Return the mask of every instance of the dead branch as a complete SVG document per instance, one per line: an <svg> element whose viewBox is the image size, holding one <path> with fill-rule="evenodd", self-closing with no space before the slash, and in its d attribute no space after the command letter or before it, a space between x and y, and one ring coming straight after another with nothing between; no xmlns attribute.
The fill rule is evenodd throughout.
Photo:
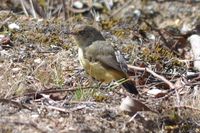
<svg viewBox="0 0 200 133"><path fill-rule="evenodd" d="M173 83L172 83L164 77L160 75L159 75L153 71L148 68L137 67L135 66L128 65L129 70L130 69L142 71L146 71L153 75L154 76L158 78L167 84L168 84L171 89L174 89L175 87Z"/></svg>

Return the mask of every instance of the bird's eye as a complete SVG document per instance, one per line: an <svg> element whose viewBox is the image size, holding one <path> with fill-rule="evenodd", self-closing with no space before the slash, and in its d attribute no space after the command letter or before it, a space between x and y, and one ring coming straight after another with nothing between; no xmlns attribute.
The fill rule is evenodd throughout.
<svg viewBox="0 0 200 133"><path fill-rule="evenodd" d="M85 31L81 30L83 31L78 32L81 34L85 34Z"/></svg>

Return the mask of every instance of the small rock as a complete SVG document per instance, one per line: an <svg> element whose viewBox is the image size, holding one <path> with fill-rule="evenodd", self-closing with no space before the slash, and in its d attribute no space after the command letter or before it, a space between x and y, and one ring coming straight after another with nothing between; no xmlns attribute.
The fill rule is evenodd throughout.
<svg viewBox="0 0 200 133"><path fill-rule="evenodd" d="M73 4L74 7L78 9L82 9L83 7L83 3L79 1L75 1Z"/></svg>
<svg viewBox="0 0 200 133"><path fill-rule="evenodd" d="M34 63L40 64L42 61L40 58L38 58L34 60Z"/></svg>
<svg viewBox="0 0 200 133"><path fill-rule="evenodd" d="M188 38L188 39L191 45L193 56L194 63L194 67L199 71L200 71L200 36L196 34L192 35Z"/></svg>
<svg viewBox="0 0 200 133"><path fill-rule="evenodd" d="M180 31L181 31L182 34L186 34L188 32L192 30L192 26L190 24L186 24L184 23Z"/></svg>
<svg viewBox="0 0 200 133"><path fill-rule="evenodd" d="M142 13L141 12L141 11L137 9L135 10L134 11L134 15L138 18L140 18Z"/></svg>
<svg viewBox="0 0 200 133"><path fill-rule="evenodd" d="M12 71L15 73L19 72L21 69L22 68L17 67L16 68L12 68Z"/></svg>
<svg viewBox="0 0 200 133"><path fill-rule="evenodd" d="M147 92L147 94L152 95L158 95L160 93L166 93L166 91L155 88L150 90Z"/></svg>
<svg viewBox="0 0 200 133"><path fill-rule="evenodd" d="M96 9L103 9L103 5L101 3L97 2L93 2L93 7Z"/></svg>
<svg viewBox="0 0 200 133"><path fill-rule="evenodd" d="M155 88L150 90L147 92L147 94L152 96L156 98L159 98L165 96L167 94L167 90L161 90L159 89Z"/></svg>
<svg viewBox="0 0 200 133"><path fill-rule="evenodd" d="M153 111L146 106L146 105L135 99L131 98L128 96L126 98L122 99L122 102L119 108L120 108L121 111L127 112L131 115L132 115L138 112L139 111Z"/></svg>
<svg viewBox="0 0 200 133"><path fill-rule="evenodd" d="M6 35L0 34L0 43L2 40L5 36Z"/></svg>
<svg viewBox="0 0 200 133"><path fill-rule="evenodd" d="M8 51L4 50L1 50L0 52L0 56L6 58L11 56L11 55Z"/></svg>
<svg viewBox="0 0 200 133"><path fill-rule="evenodd" d="M12 23L8 25L8 28L11 30L15 30L13 29L19 30L20 29L19 25L16 24L16 23Z"/></svg>
<svg viewBox="0 0 200 133"><path fill-rule="evenodd" d="M155 41L156 39L155 35L148 33L146 34L148 39L151 40Z"/></svg>

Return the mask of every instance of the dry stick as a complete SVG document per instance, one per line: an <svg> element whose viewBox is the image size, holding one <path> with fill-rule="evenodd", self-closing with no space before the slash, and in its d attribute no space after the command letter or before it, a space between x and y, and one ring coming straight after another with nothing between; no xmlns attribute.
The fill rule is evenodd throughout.
<svg viewBox="0 0 200 133"><path fill-rule="evenodd" d="M50 106L47 106L41 105L47 108L59 111L64 113L68 113L72 112L86 108L86 106L79 106L72 109L67 110L66 108L57 107L49 105Z"/></svg>
<svg viewBox="0 0 200 133"><path fill-rule="evenodd" d="M77 88L74 88L70 89L64 89L50 90L44 90L37 92L38 94L41 93L49 94L50 93L65 92L66 91L76 91L79 89ZM82 89L95 88L90 86L88 87L84 87L80 89ZM53 89L53 88L52 87L52 89ZM35 93L34 92L34 94L35 94Z"/></svg>
<svg viewBox="0 0 200 133"><path fill-rule="evenodd" d="M171 96L173 95L171 94L174 94L176 90L182 91L186 85L184 85L182 86L177 88L172 90L173 91L171 91L166 95L160 98L157 98L157 100L162 99L160 100L168 98Z"/></svg>
<svg viewBox="0 0 200 133"><path fill-rule="evenodd" d="M23 3L23 5L28 16L29 16L30 11L31 13L31 8L29 2L26 0L21 0Z"/></svg>
<svg viewBox="0 0 200 133"><path fill-rule="evenodd" d="M38 15L43 18L46 18L47 17L47 13L46 15L44 11L39 4L40 3L36 0L31 1L33 2L33 6L36 13L37 11L37 15Z"/></svg>
<svg viewBox="0 0 200 133"><path fill-rule="evenodd" d="M67 89L61 89L57 88L59 89L49 88L50 89L55 89L53 90L43 90L38 92L26 93L22 96L36 96L38 94L44 93L45 94L56 93L70 91L77 91L78 89L77 88ZM94 88L94 86L91 87L92 86L81 88L82 89ZM16 96L14 97L11 98L13 99L18 98Z"/></svg>
<svg viewBox="0 0 200 133"><path fill-rule="evenodd" d="M174 84L172 83L164 77L159 75L148 68L137 67L135 66L128 65L128 68L141 71L146 71L150 73L154 76L160 79L169 85L170 88L173 89L175 88Z"/></svg>
<svg viewBox="0 0 200 133"><path fill-rule="evenodd" d="M63 8L64 15L64 19L67 20L67 16L66 9L65 0L62 0Z"/></svg>
<svg viewBox="0 0 200 133"><path fill-rule="evenodd" d="M31 11L34 18L37 18L37 14L35 10L33 5L33 1L31 0L29 0L31 7Z"/></svg>
<svg viewBox="0 0 200 133"><path fill-rule="evenodd" d="M26 16L30 16L29 15L26 9L24 2L24 0L20 0L22 8Z"/></svg>
<svg viewBox="0 0 200 133"><path fill-rule="evenodd" d="M116 15L123 9L130 5L132 2L132 0L127 1L120 9L119 9L113 13L112 13L110 17L112 18Z"/></svg>

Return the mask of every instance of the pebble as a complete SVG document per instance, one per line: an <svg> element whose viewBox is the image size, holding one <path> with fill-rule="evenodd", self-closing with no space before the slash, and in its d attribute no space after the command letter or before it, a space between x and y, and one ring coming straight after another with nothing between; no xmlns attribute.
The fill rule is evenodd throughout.
<svg viewBox="0 0 200 133"><path fill-rule="evenodd" d="M11 30L15 30L13 29L19 30L20 29L19 25L16 24L16 23L12 23L8 25L8 28Z"/></svg>

